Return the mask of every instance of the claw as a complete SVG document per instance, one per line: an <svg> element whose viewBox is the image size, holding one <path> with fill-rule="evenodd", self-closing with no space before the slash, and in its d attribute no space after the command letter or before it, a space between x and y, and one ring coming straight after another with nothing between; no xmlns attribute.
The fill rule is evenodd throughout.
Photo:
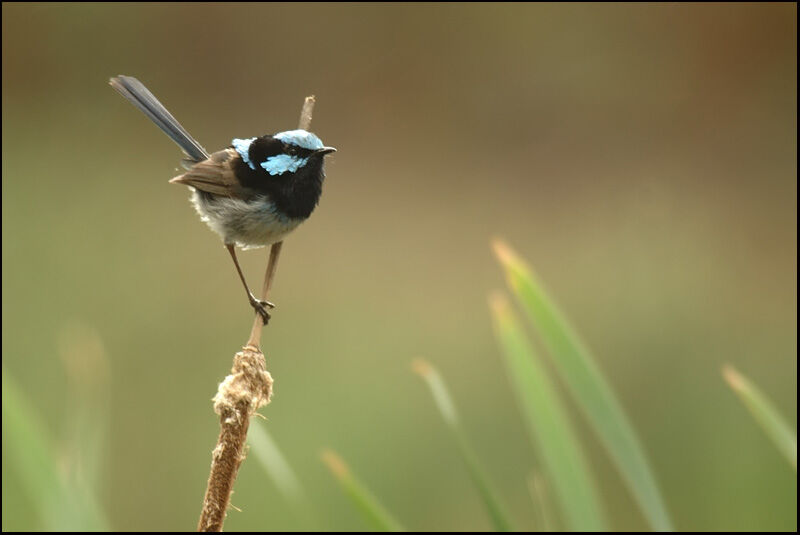
<svg viewBox="0 0 800 535"><path fill-rule="evenodd" d="M267 325L271 317L270 313L267 310L267 308L275 308L275 305L273 303L263 300L257 299L250 291L249 296L250 304L261 317L264 325Z"/></svg>
<svg viewBox="0 0 800 535"><path fill-rule="evenodd" d="M261 317L264 325L267 325L271 317L271 316L264 307L259 305L259 306L254 307Z"/></svg>

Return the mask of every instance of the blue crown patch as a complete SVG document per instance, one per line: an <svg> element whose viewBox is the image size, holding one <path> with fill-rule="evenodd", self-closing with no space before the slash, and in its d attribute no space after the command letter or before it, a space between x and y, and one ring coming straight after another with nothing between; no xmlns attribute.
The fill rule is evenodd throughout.
<svg viewBox="0 0 800 535"><path fill-rule="evenodd" d="M273 137L285 143L295 145L299 147L311 150L315 150L322 149L324 146L319 137L312 133L302 130L292 130L275 134Z"/></svg>

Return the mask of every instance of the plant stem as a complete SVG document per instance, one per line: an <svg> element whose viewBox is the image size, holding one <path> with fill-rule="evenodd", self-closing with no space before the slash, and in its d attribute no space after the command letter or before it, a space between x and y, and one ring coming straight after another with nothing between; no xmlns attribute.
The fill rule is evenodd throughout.
<svg viewBox="0 0 800 535"><path fill-rule="evenodd" d="M245 447L250 418L261 407L270 402L273 380L266 368L265 358L259 347L263 323L260 315L256 314L250 336L245 347L235 355L231 372L220 385L214 400L214 410L220 417L220 432L216 446L213 451L211 469L197 531L222 531L234 483L240 466L246 455ZM282 241L272 245L262 291L262 299L266 300L273 281L282 245ZM306 98L301 112L299 129L309 129L315 98L311 96Z"/></svg>
<svg viewBox="0 0 800 535"><path fill-rule="evenodd" d="M273 281L283 243L281 240L271 246L267 269L265 273L265 276L261 299L266 301ZM298 129L309 130L315 101L314 95L305 98L301 112ZM263 327L263 322L260 315L256 313L250 336L245 347L252 347L258 349L260 346L260 340Z"/></svg>
<svg viewBox="0 0 800 535"><path fill-rule="evenodd" d="M269 402L272 391L272 378L267 370L264 355L259 351L248 348L236 353L231 374L220 384L217 394L214 398L214 410L220 417L220 432L217 444L212 453L212 465L197 531L222 531L224 521L233 487L239 467L246 456L245 447L250 418L257 409Z"/></svg>

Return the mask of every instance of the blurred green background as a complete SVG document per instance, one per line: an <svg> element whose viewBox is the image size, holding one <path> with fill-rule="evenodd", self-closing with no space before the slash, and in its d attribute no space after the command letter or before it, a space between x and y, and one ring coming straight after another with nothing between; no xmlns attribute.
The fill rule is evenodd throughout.
<svg viewBox="0 0 800 535"><path fill-rule="evenodd" d="M535 523L525 478L538 465L506 377L486 306L487 293L505 285L488 240L503 235L534 267L596 355L644 444L676 526L682 530L796 530L797 478L721 379L720 366L729 361L761 387L796 429L797 398L797 5L490 5L2 4L2 351L4 376L16 384L57 444L61 463L75 447L94 461L100 506L115 530L188 530L196 526L218 428L210 400L253 320L222 242L196 218L184 188L169 185L182 153L156 127L107 85L108 77L123 73L139 77L206 148L216 151L233 139L295 128L304 95L318 96L312 130L340 151L328 161L324 195L313 217L286 241L271 299L279 305L261 342L276 386L272 404L262 410L272 435L308 493L317 527L335 531L366 528L319 457L322 448L333 448L409 530L483 530L491 527L426 387L410 370L411 358L423 356L439 368L454 395L475 449L521 528ZM228 530L288 530L306 527L251 456L241 468L226 526ZM613 529L645 529L644 519L592 433L575 412ZM3 434L2 529L42 529L42 517L26 493ZM248 281L260 286L267 252L241 254ZM100 436L83 447L85 419L103 423Z"/></svg>

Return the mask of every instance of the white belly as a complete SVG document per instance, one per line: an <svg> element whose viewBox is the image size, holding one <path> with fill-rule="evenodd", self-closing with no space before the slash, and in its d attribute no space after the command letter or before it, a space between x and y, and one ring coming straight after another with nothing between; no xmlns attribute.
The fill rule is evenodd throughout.
<svg viewBox="0 0 800 535"><path fill-rule="evenodd" d="M215 232L220 235L226 244L235 244L243 249L263 247L280 241L303 221L302 219L292 219L278 213L272 204L267 201L266 197L262 197L258 200L249 202L241 200L216 196L208 201L195 190L192 194L191 201L203 221Z"/></svg>

